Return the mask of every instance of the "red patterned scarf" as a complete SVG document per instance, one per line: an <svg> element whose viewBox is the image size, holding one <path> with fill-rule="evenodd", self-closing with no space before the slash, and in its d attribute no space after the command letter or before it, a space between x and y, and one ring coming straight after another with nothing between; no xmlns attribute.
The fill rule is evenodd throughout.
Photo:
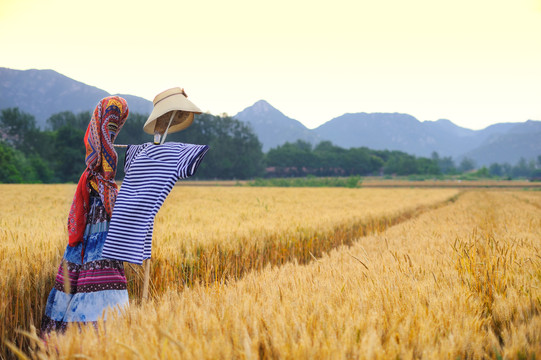
<svg viewBox="0 0 541 360"><path fill-rule="evenodd" d="M129 112L127 103L123 98L116 96L111 96L103 99L97 104L85 134L84 141L86 149L86 156L85 161L87 166L80 179L73 200L68 219L69 246L74 246L83 241L87 215L89 210L89 202L90 182L96 184L98 192L108 214L111 216L118 191L114 179L117 163L117 155L113 145L113 141L125 122Z"/></svg>

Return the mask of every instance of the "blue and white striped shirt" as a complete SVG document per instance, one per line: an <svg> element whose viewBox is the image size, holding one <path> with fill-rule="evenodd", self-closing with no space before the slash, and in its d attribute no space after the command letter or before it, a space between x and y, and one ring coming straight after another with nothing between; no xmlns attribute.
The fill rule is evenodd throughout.
<svg viewBox="0 0 541 360"><path fill-rule="evenodd" d="M113 211L107 237L105 241L102 253L103 258L115 259L142 265L143 260L151 257L152 238L154 221L155 216L178 179L190 177L194 174L208 150L208 145L199 145L179 143L165 143L161 145L155 145L151 143L147 143L139 145L130 145L126 151L125 176L117 197Z"/></svg>

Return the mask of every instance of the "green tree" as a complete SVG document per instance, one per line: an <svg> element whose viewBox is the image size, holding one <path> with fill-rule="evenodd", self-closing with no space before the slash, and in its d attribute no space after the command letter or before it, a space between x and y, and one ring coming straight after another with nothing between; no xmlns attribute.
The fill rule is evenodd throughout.
<svg viewBox="0 0 541 360"><path fill-rule="evenodd" d="M17 160L16 155L16 150L9 146L4 142L0 140L0 164L3 164L0 167L0 183L19 183L23 182L23 177L20 170L20 165Z"/></svg>
<svg viewBox="0 0 541 360"><path fill-rule="evenodd" d="M248 125L228 116L216 116L209 114L200 114L190 127L183 131L169 135L168 140L197 144L206 144L210 148L197 172L196 177L203 178L236 179L246 179L261 176L264 170L264 160L261 143Z"/></svg>
<svg viewBox="0 0 541 360"><path fill-rule="evenodd" d="M5 140L5 146L10 146L15 150L12 154L17 168L20 175L20 180L24 182L49 182L53 181L53 171L48 160L52 157L53 148L52 133L45 131L40 131L36 126L35 120L33 116L21 111L17 108L9 108L3 110L0 114L0 132L3 136Z"/></svg>
<svg viewBox="0 0 541 360"><path fill-rule="evenodd" d="M52 161L55 177L59 182L78 182L80 175L86 167L85 158L84 131L76 128L70 125L65 125L56 130L54 140L54 157L51 159Z"/></svg>
<svg viewBox="0 0 541 360"><path fill-rule="evenodd" d="M407 154L399 151L392 151L388 159L385 163L384 168L384 173L389 174L404 175L417 174L418 170L416 158L412 155Z"/></svg>
<svg viewBox="0 0 541 360"><path fill-rule="evenodd" d="M431 156L431 158L437 165L439 167L440 173L445 174L452 174L456 173L456 167L452 159L453 158L449 156L441 158L438 153L434 151Z"/></svg>
<svg viewBox="0 0 541 360"><path fill-rule="evenodd" d="M474 169L475 169L475 163L473 159L466 157L464 157L461 161L459 166L458 168L459 172L463 172L462 173L470 171Z"/></svg>
<svg viewBox="0 0 541 360"><path fill-rule="evenodd" d="M153 136L145 133L142 129L148 117L148 115L130 112L128 117L117 137L114 144L123 144L127 145L132 144L140 144L151 141L153 140ZM116 179L122 179L125 175L124 168L126 149L120 148L116 149L118 157ZM171 139L168 135L167 140Z"/></svg>
<svg viewBox="0 0 541 360"><path fill-rule="evenodd" d="M490 172L488 168L484 166L482 167L476 171L475 175L480 178L489 178L490 176Z"/></svg>
<svg viewBox="0 0 541 360"><path fill-rule="evenodd" d="M533 161L529 163L527 161L524 157L521 157L519 161L512 169L512 176L515 177L529 177L535 168L534 162Z"/></svg>
<svg viewBox="0 0 541 360"><path fill-rule="evenodd" d="M0 183L37 183L42 182L39 172L41 171L47 172L48 170L38 163L42 161L41 158L34 156L27 158L23 152L15 149L4 142L0 140L0 165ZM51 174L46 174L43 176L48 176Z"/></svg>
<svg viewBox="0 0 541 360"><path fill-rule="evenodd" d="M313 155L305 154L305 158L309 159L309 163L303 164L305 167L309 167L312 169L316 169L315 174L319 175L327 176L346 175L347 170L345 168L354 166L354 160L351 156L347 156L348 151L340 147L334 145L329 141L322 141L314 148ZM304 149L306 150L310 149L305 146Z"/></svg>
<svg viewBox="0 0 541 360"><path fill-rule="evenodd" d="M502 166L503 174L509 179L511 179L513 175L512 174L513 170L513 166L512 165L508 163L504 163Z"/></svg>
<svg viewBox="0 0 541 360"><path fill-rule="evenodd" d="M122 128L118 134L117 138L114 143L121 144L139 144L151 141L153 141L153 135L148 134L143 131L143 127L148 117L147 115L136 113L130 113L128 117ZM165 140L170 140L175 134L170 134Z"/></svg>
<svg viewBox="0 0 541 360"><path fill-rule="evenodd" d="M503 176L503 168L500 164L496 163L492 163L489 167L488 170L490 175L499 177Z"/></svg>
<svg viewBox="0 0 541 360"><path fill-rule="evenodd" d="M350 148L345 155L345 160L343 164L346 170L346 175L366 175L377 172L381 166L382 162L380 158L380 161L375 163L376 158L371 155L370 151L366 148Z"/></svg>
<svg viewBox="0 0 541 360"><path fill-rule="evenodd" d="M446 174L456 174L457 170L454 162L452 158L453 157L448 156L440 159L438 164L440 169L441 173Z"/></svg>
<svg viewBox="0 0 541 360"><path fill-rule="evenodd" d="M440 168L438 164L438 162L433 159L431 159L422 157L417 159L417 173L421 174L430 175L438 175L441 173Z"/></svg>
<svg viewBox="0 0 541 360"><path fill-rule="evenodd" d="M298 139L295 143L286 142L285 144L269 150L266 155L266 164L271 167L275 167L277 171L275 175L282 176L303 176L311 172L314 168L320 166L317 157L312 150L312 145L309 143Z"/></svg>
<svg viewBox="0 0 541 360"><path fill-rule="evenodd" d="M34 151L34 145L35 141L34 136L39 130L36 126L35 118L30 114L20 111L19 108L8 108L2 110L0 113L0 132L4 141L16 149L26 153L30 153Z"/></svg>
<svg viewBox="0 0 541 360"><path fill-rule="evenodd" d="M91 118L91 112L88 111L75 114L69 111L65 111L51 115L47 120L47 124L51 131L55 131L63 127L67 126L76 128L85 131Z"/></svg>

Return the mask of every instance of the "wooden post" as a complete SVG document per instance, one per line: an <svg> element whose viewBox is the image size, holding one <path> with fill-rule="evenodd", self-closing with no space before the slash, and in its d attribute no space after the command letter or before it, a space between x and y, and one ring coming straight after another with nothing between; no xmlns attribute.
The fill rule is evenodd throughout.
<svg viewBox="0 0 541 360"><path fill-rule="evenodd" d="M168 130L171 125L176 114L178 110L174 110L171 114L169 120L164 116L168 114L166 113L156 120L154 131L154 145L163 144L167 135ZM142 297L142 301L147 301L148 299L149 282L150 268L150 263L151 259L150 258L146 260L145 259L144 280Z"/></svg>
<svg viewBox="0 0 541 360"><path fill-rule="evenodd" d="M142 297L142 301L147 301L148 299L149 278L150 270L150 258L146 260L145 259L144 272L144 283Z"/></svg>

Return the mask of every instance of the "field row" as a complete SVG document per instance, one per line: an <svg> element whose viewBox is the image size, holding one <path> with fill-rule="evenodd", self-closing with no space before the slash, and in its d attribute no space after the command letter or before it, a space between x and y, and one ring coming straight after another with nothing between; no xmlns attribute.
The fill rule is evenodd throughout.
<svg viewBox="0 0 541 360"><path fill-rule="evenodd" d="M50 343L60 357L79 356L116 359L132 357L145 358L283 358L287 359L314 358L408 359L415 358L539 358L541 354L541 208L531 204L540 198L530 193L474 191L464 194L455 202L422 214L379 233L360 238L350 246L342 246L305 265L292 262L279 267L270 266L229 283L195 285L181 292L172 290L147 303L131 307L123 316L112 318L95 329L74 330ZM47 350L36 348L36 355Z"/></svg>
<svg viewBox="0 0 541 360"><path fill-rule="evenodd" d="M456 197L459 192L451 190L302 189L250 188L238 187L175 187L156 219L152 260L152 296L158 296L168 291L180 291L187 285L224 283L229 280L240 278L254 270L261 270L268 264L283 264L294 260L304 263L341 244L346 244L367 233L385 230L388 226L405 220ZM13 334L16 328L39 323L47 296L52 287L58 265L67 242L66 220L74 189L73 185L1 185L3 200L0 204L0 272L0 285L6 295L0 299L0 335L5 339L11 339L20 343L22 336ZM127 267L130 294L133 303L139 302L141 290L141 267Z"/></svg>

